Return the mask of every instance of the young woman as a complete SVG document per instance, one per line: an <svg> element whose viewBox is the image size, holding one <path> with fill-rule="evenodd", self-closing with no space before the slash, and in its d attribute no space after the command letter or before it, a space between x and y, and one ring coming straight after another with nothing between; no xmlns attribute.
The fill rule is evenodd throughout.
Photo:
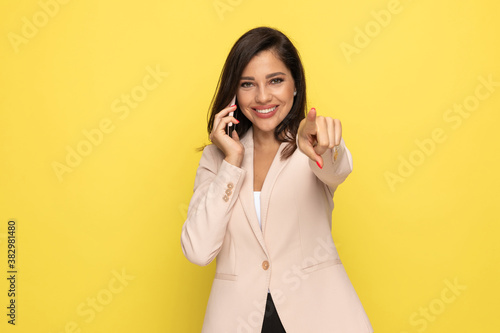
<svg viewBox="0 0 500 333"><path fill-rule="evenodd" d="M212 102L208 130L211 144L204 147L194 185L194 193L189 205L187 219L182 227L181 242L183 252L189 261L202 266L207 265L216 258L216 271L206 311L202 332L211 333L257 332L320 333L371 333L373 329L340 259L331 234L331 224L334 192L352 170L352 157L341 136L341 122L337 119L317 116L314 107L306 115L306 89L304 71L297 50L283 33L269 27L259 27L249 31L239 38L228 55ZM230 105L234 95L237 103Z"/></svg>

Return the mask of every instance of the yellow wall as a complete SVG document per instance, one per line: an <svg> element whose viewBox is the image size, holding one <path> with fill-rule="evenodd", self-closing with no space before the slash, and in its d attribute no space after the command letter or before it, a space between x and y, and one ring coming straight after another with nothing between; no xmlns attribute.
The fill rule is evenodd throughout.
<svg viewBox="0 0 500 333"><path fill-rule="evenodd" d="M302 2L258 0L112 1L25 0L0 2L0 89L0 290L1 332L200 332L215 266L199 267L187 262L181 251L180 234L193 188L195 173L201 155L193 150L207 141L206 113L227 52L239 36L255 26L268 25L279 28L291 37L301 53L307 73L309 102L321 114L341 119L345 141L353 154L354 172L336 193L333 236L348 272L376 332L498 332L499 288L499 194L500 52L499 1L332 1ZM7 230L9 218L16 221L16 327L7 324Z"/></svg>

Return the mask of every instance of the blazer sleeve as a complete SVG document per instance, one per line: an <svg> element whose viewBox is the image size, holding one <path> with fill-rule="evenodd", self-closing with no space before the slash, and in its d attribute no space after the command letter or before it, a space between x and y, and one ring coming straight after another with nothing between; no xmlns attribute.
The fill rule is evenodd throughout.
<svg viewBox="0 0 500 333"><path fill-rule="evenodd" d="M209 145L204 148L198 167L194 184L193 195L189 204L187 218L183 225L181 235L181 244L183 253L190 262L202 266L209 265L217 255L221 248L230 216L230 212L235 203L241 187L246 171L223 160L219 167L217 162L215 146Z"/></svg>
<svg viewBox="0 0 500 333"><path fill-rule="evenodd" d="M352 155L346 146L343 138L341 138L340 144L338 147L337 158L334 160L334 149L327 149L323 155L321 155L323 159L323 168L321 169L318 167L315 161L309 159L309 166L314 173L324 184L328 186L332 196L335 190L347 177L353 171ZM298 135L296 141L298 148Z"/></svg>

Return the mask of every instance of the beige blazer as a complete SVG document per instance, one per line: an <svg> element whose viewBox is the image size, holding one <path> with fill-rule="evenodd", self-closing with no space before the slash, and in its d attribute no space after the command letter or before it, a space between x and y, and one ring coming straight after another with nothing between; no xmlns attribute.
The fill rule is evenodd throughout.
<svg viewBox="0 0 500 333"><path fill-rule="evenodd" d="M269 288L279 316L287 333L373 333L372 326L348 277L332 239L331 228L334 192L352 170L352 157L343 140L335 163L331 149L323 154L324 166L322 170L298 149L287 159L281 162L280 155L287 142L281 144L265 179L261 192L261 230L255 208L253 189L253 133L252 128L240 139L246 149L241 168L224 161L224 153L213 144L206 146L201 157L195 180L194 193L189 205L187 218L182 228L181 244L184 255L193 263L204 266L216 259L216 271L204 319L202 333L261 333L268 290Z"/></svg>

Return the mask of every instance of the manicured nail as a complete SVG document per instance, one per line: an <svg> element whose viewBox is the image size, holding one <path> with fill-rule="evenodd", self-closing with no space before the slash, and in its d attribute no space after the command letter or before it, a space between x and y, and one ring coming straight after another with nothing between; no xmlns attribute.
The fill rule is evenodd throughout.
<svg viewBox="0 0 500 333"><path fill-rule="evenodd" d="M316 161L317 164L320 169L322 169L322 167L318 161Z"/></svg>
<svg viewBox="0 0 500 333"><path fill-rule="evenodd" d="M240 121L236 120L235 121L236 123L240 123Z"/></svg>
<svg viewBox="0 0 500 333"><path fill-rule="evenodd" d="M235 104L234 104L229 107L235 107L237 105Z"/></svg>
<svg viewBox="0 0 500 333"><path fill-rule="evenodd" d="M316 109L315 108L311 108L311 111L314 111L312 110L316 111Z"/></svg>

